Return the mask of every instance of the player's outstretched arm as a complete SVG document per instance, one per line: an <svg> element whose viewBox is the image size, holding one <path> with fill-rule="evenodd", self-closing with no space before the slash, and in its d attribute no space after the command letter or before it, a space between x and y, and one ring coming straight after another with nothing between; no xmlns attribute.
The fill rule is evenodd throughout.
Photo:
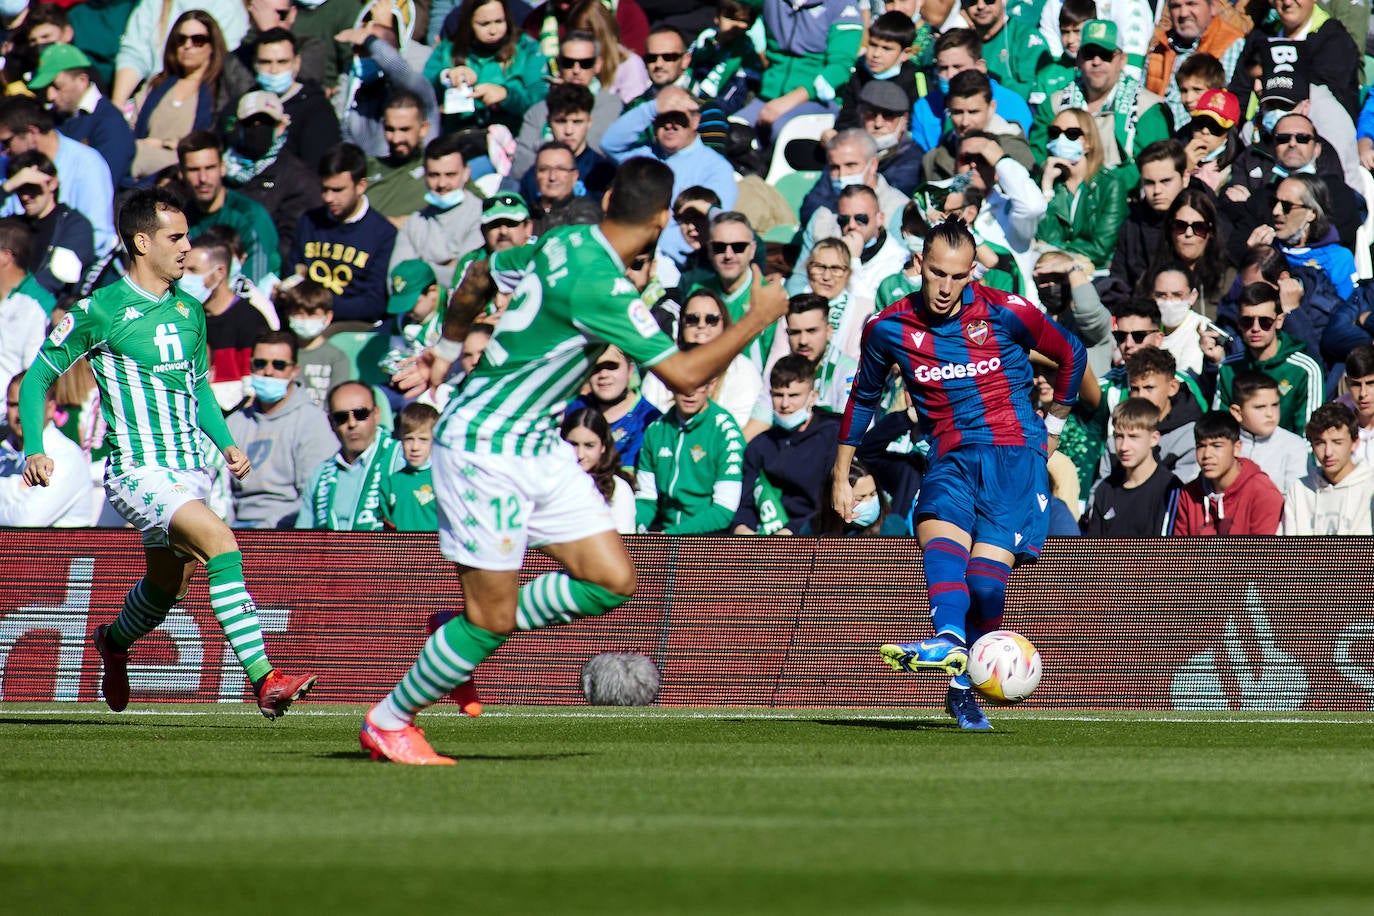
<svg viewBox="0 0 1374 916"><path fill-rule="evenodd" d="M753 283L751 290L749 309L739 321L732 324L719 338L685 352L678 352L654 366L652 371L674 391L690 391L725 371L731 361L761 333L785 315L789 299L782 284L766 284L757 265L752 265Z"/></svg>
<svg viewBox="0 0 1374 916"><path fill-rule="evenodd" d="M391 380L407 399L417 397L427 389L437 389L446 377L453 363L461 354L462 342L475 319L497 291L488 260L478 259L469 265L459 286L451 296L442 329L440 341L417 356L402 362L401 367Z"/></svg>

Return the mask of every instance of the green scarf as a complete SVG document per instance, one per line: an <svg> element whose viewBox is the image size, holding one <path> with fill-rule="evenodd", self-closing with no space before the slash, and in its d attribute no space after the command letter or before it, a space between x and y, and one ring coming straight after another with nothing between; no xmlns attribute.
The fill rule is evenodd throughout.
<svg viewBox="0 0 1374 916"><path fill-rule="evenodd" d="M375 452L365 472L365 478L355 506L350 531L377 531L383 528L379 512L381 504L380 485L383 477L392 467L400 442L394 439L379 440ZM326 466L314 496L313 506L314 512L313 527L318 530L337 530L337 519L333 511L334 496L339 468L337 460L331 460Z"/></svg>

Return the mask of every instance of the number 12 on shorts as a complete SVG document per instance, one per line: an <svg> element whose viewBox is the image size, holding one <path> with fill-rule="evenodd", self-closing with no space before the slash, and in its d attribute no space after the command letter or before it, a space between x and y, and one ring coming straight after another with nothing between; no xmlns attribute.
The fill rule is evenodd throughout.
<svg viewBox="0 0 1374 916"><path fill-rule="evenodd" d="M514 494L504 497L494 497L489 500L489 505L491 506L494 529L498 531L519 529L523 523L521 507L519 500Z"/></svg>

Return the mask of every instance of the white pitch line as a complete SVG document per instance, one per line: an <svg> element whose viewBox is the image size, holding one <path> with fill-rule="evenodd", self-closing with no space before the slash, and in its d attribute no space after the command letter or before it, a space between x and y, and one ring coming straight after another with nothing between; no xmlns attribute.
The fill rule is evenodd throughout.
<svg viewBox="0 0 1374 916"><path fill-rule="evenodd" d="M765 712L747 709L721 709L710 711L669 711L659 708L645 709L493 711L483 712L482 718L548 718L631 719L667 722L683 719L708 720L760 720L811 721L823 719L842 719L856 721L949 721L944 714L894 713L866 713L847 710L817 710L809 712ZM1315 711L1312 717L1279 717L1163 715L1136 716L1124 711L1120 717L1115 716L1024 711L1011 714L994 714L1008 721L1049 721L1053 722L1179 724L1288 724L1371 725L1372 719L1334 719ZM258 717L256 710L234 710L128 709L120 713L75 708L7 709L0 705L0 716L77 716L119 718L135 716L200 717ZM363 713L361 708L356 711L314 709L308 710L292 709L291 718L308 717L357 718ZM425 711L425 717L466 718L459 710L433 709Z"/></svg>

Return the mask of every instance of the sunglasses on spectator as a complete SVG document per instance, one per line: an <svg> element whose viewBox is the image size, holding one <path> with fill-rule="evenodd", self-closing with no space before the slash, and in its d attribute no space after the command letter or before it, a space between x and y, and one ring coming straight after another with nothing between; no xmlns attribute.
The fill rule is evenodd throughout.
<svg viewBox="0 0 1374 916"><path fill-rule="evenodd" d="M592 371L593 375L603 372L611 372L621 370L622 364L614 361L606 360L594 364Z"/></svg>
<svg viewBox="0 0 1374 916"><path fill-rule="evenodd" d="M1286 215L1290 213L1294 208L1307 209L1305 204L1280 198L1277 198L1275 202L1280 209L1282 213Z"/></svg>
<svg viewBox="0 0 1374 916"><path fill-rule="evenodd" d="M700 314L689 313L682 316L682 321L685 327L694 327L704 325L710 327L715 327L721 323L721 317L720 313Z"/></svg>
<svg viewBox="0 0 1374 916"><path fill-rule="evenodd" d="M837 216L836 220L839 226L843 231L849 224L852 221L859 226L868 226L870 222L870 218L868 214L864 213L852 214L854 215L842 214Z"/></svg>
<svg viewBox="0 0 1374 916"><path fill-rule="evenodd" d="M188 44L198 48L210 45L210 37L208 33L179 33L176 37L176 45L179 47Z"/></svg>
<svg viewBox="0 0 1374 916"><path fill-rule="evenodd" d="M684 56L684 52L667 52L663 53L647 53L643 55L643 59L646 64L653 64L661 61L670 63L674 63L678 61Z"/></svg>
<svg viewBox="0 0 1374 916"><path fill-rule="evenodd" d="M290 361L282 359L266 359L256 358L251 360L251 368L255 371L265 371L269 366L277 371L285 371L295 364Z"/></svg>
<svg viewBox="0 0 1374 916"><path fill-rule="evenodd" d="M1122 345L1129 341L1136 345L1143 345L1151 335L1159 333L1159 328L1142 330L1128 331L1114 330L1112 335L1118 345Z"/></svg>
<svg viewBox="0 0 1374 916"><path fill-rule="evenodd" d="M1296 143L1302 145L1306 145L1312 143L1316 137L1313 134L1301 132L1294 133L1279 133L1274 135L1274 139L1275 145L1285 145L1291 143Z"/></svg>
<svg viewBox="0 0 1374 916"><path fill-rule="evenodd" d="M752 243L748 241L721 242L713 241L710 243L711 249L711 253L718 256L723 255L728 251L735 254L741 254L745 252Z"/></svg>
<svg viewBox="0 0 1374 916"><path fill-rule="evenodd" d="M1192 221L1175 218L1172 222L1172 230L1175 235L1184 236L1191 232L1194 236L1203 237L1211 235L1212 224L1204 220Z"/></svg>
<svg viewBox="0 0 1374 916"><path fill-rule="evenodd" d="M557 62L560 69L577 69L590 70L594 69L596 58L574 58L563 55L558 55Z"/></svg>
<svg viewBox="0 0 1374 916"><path fill-rule="evenodd" d="M1084 62L1092 60L1111 62L1115 56L1115 52L1095 45L1081 47L1078 56L1079 61Z"/></svg>
<svg viewBox="0 0 1374 916"><path fill-rule="evenodd" d="M349 421L350 417L357 422L364 422L370 418L374 412L373 408L360 407L350 409L333 411L329 413L329 419L334 426L343 426Z"/></svg>
<svg viewBox="0 0 1374 916"><path fill-rule="evenodd" d="M1083 129L1079 127L1074 127L1062 128L1056 125L1051 125L1048 129L1048 139L1053 140L1063 136L1072 141L1080 140L1084 137L1085 133Z"/></svg>
<svg viewBox="0 0 1374 916"><path fill-rule="evenodd" d="M1261 331L1268 332L1273 328L1277 320L1276 316L1252 315L1247 316L1243 315L1238 318L1238 324L1243 331L1257 326Z"/></svg>
<svg viewBox="0 0 1374 916"><path fill-rule="evenodd" d="M1193 132L1202 131L1217 136L1222 136L1227 133L1227 129L1223 127L1216 121L1209 117L1202 117L1200 118L1194 118L1190 123L1190 128Z"/></svg>
<svg viewBox="0 0 1374 916"><path fill-rule="evenodd" d="M993 6L998 0L965 0L962 7L973 7L981 5Z"/></svg>

